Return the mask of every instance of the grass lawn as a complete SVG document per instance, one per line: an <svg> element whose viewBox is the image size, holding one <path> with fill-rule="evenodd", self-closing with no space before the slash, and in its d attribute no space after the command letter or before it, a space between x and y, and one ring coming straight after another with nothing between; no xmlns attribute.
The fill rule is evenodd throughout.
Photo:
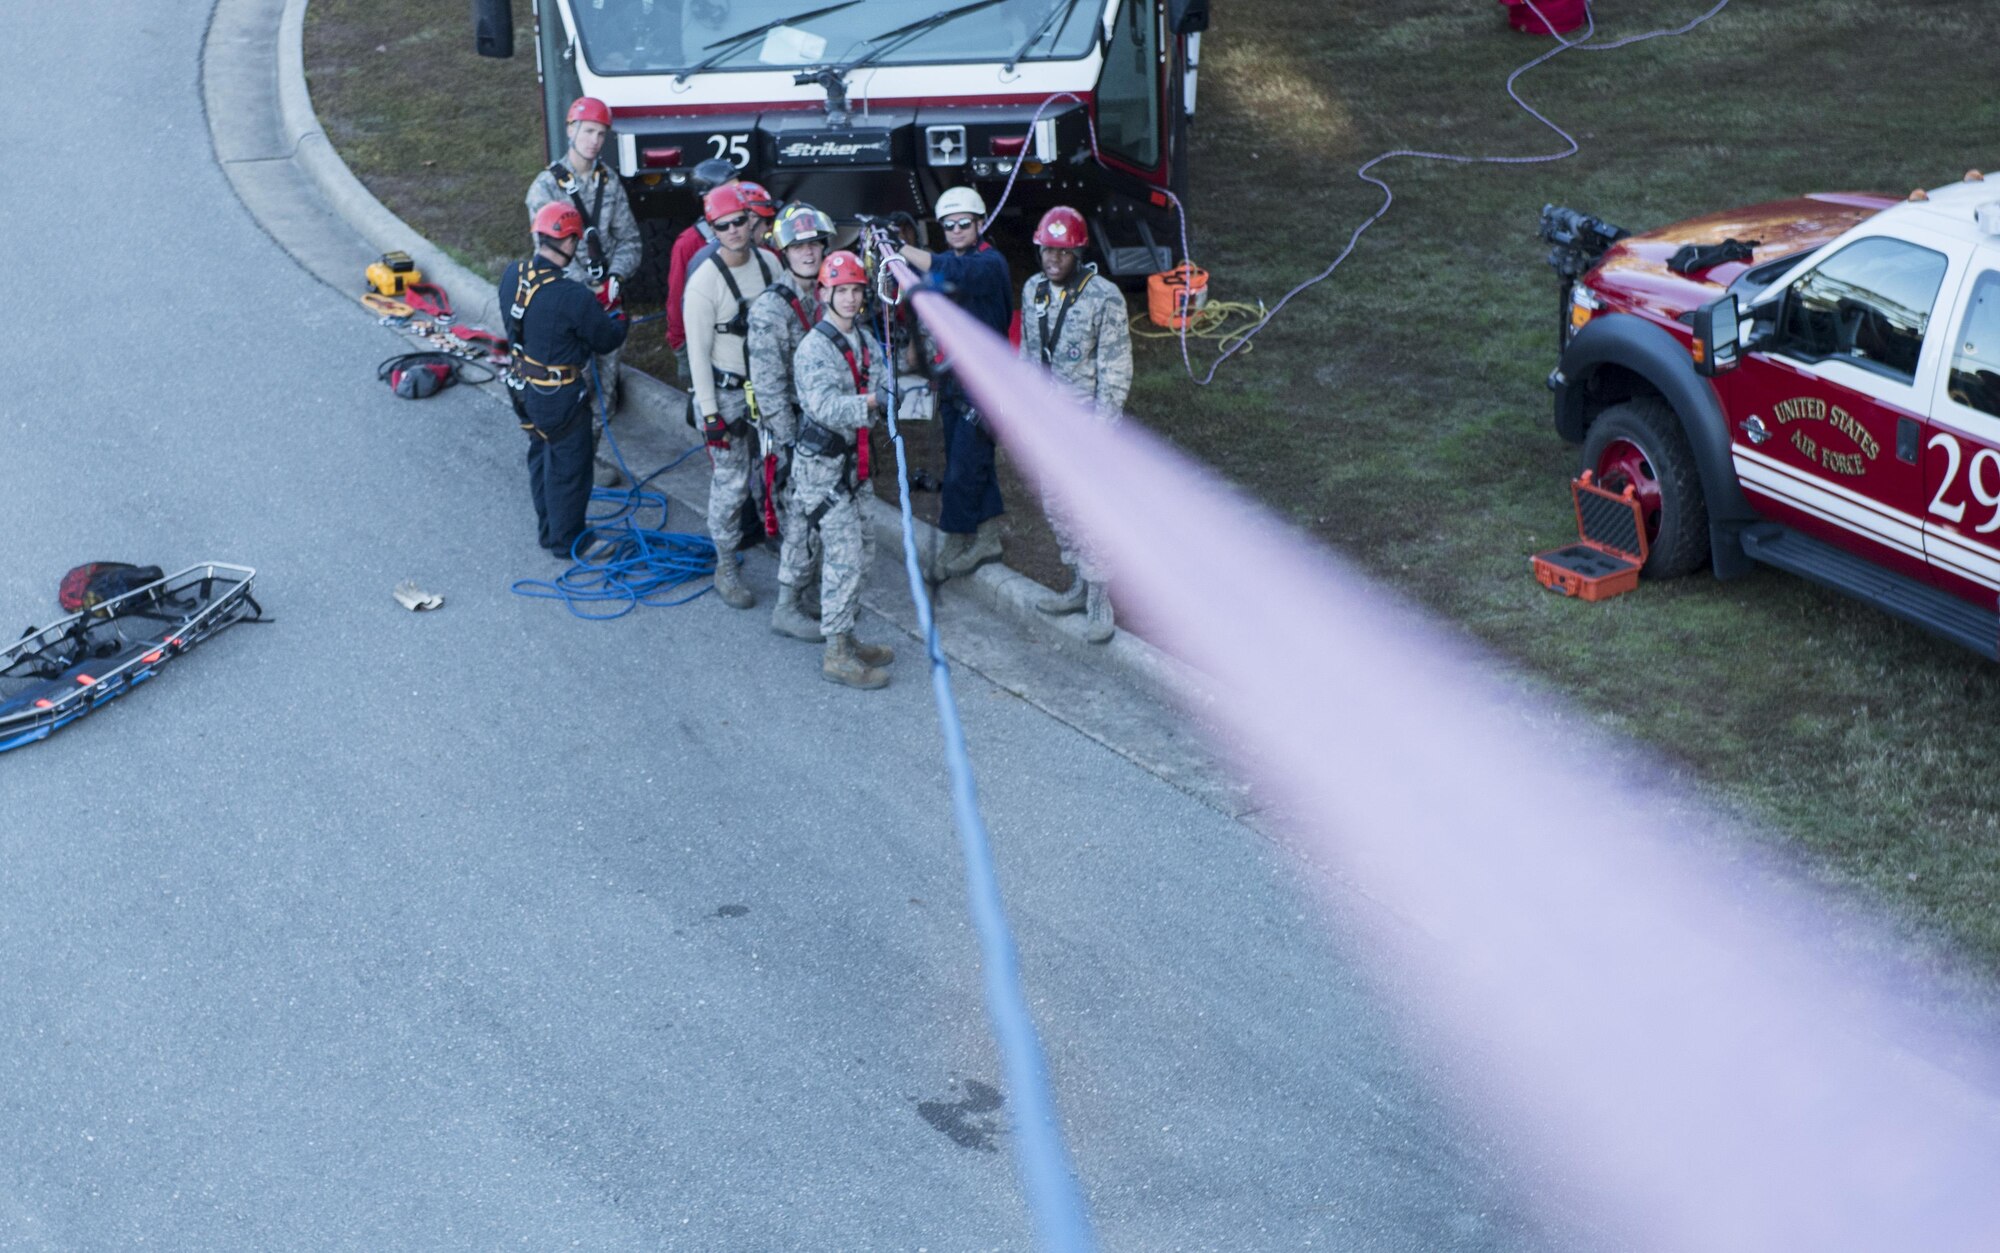
<svg viewBox="0 0 2000 1253"><path fill-rule="evenodd" d="M1979 763L2000 750L2000 669L1863 607L1772 571L1723 586L1704 574L1592 606L1550 595L1531 580L1527 554L1565 540L1575 452L1554 436L1543 378L1554 361L1554 284L1534 228L1543 202L1569 203L1636 230L1731 205L1832 188L1904 191L2000 164L2000 101L1983 58L1965 54L2000 35L1991 1L1739 0L1694 34L1596 54L1568 53L1521 80L1523 95L1575 133L1583 151L1554 165L1472 167L1403 160L1380 167L1398 202L1331 280L1301 298L1205 389L1189 383L1172 340L1142 340L1131 412L1337 548L1645 743L1719 798L1765 821L1825 879L1888 903L1918 934L1945 938L1982 971L2000 962L2000 791ZM1352 177L1359 163L1390 147L1517 155L1558 150L1559 142L1506 100L1504 77L1547 43L1508 31L1497 5L1473 0L1226 0L1206 41L1193 158L1192 240L1218 299L1271 301L1331 260L1380 194ZM391 0L314 0L307 12L306 70L326 129L358 175L395 211L488 275L521 246L521 195L542 157L525 0L516 3L523 54L508 64L474 57L465 10L450 6L413 21ZM1603 0L1605 38L1680 24L1708 8L1707 0ZM1009 547L1018 566L1047 574L1046 538L1023 516Z"/></svg>

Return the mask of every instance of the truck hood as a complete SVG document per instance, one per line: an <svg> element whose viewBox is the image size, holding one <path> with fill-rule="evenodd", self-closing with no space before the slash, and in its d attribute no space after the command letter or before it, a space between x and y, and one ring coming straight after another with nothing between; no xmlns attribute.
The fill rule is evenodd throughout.
<svg viewBox="0 0 2000 1253"><path fill-rule="evenodd" d="M1607 299L1608 305L1671 320L1716 298L1739 274L1761 263L1817 248L1899 201L1895 198L1872 193L1830 192L1748 206L1690 219L1622 240L1608 250L1586 281ZM1752 260L1725 263L1686 276L1668 269L1667 262L1682 246L1715 244L1731 238L1744 242L1757 241Z"/></svg>

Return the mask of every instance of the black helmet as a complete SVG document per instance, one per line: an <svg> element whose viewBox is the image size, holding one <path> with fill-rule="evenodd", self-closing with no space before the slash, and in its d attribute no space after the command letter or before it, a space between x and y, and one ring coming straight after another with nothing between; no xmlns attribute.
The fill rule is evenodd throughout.
<svg viewBox="0 0 2000 1253"><path fill-rule="evenodd" d="M697 163L692 172L692 182L697 191L704 193L739 176L734 164L725 158L710 158Z"/></svg>

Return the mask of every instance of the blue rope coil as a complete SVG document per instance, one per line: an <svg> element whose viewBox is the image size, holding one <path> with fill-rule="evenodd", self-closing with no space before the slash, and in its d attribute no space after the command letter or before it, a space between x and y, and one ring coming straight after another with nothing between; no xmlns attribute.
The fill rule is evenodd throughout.
<svg viewBox="0 0 2000 1253"><path fill-rule="evenodd" d="M667 531L669 503L665 493L646 486L703 449L699 444L641 479L633 474L612 431L603 391L594 361L591 378L597 393L603 431L617 463L631 487L620 489L594 487L587 527L571 546L572 565L554 579L518 579L510 585L515 595L561 601L573 616L594 622L624 617L642 606L670 607L690 602L712 590L712 584L684 593L686 585L713 577L717 551L708 535ZM640 525L650 511L656 511L656 525Z"/></svg>

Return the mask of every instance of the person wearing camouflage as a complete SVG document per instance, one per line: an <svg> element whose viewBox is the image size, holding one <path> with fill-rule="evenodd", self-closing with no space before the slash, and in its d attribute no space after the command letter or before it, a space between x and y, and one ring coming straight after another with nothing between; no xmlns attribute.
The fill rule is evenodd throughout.
<svg viewBox="0 0 2000 1253"><path fill-rule="evenodd" d="M797 530L807 533L808 545L792 572L799 581L789 583L781 560L778 600L771 621L773 632L818 643L823 638L811 594L817 581L817 564L810 546L810 528L797 517L790 470L799 426L799 405L792 380L796 350L822 314L817 275L836 228L830 217L809 205L794 202L776 220L774 236L785 262L785 271L751 303L749 315L747 395L763 452L761 475L767 521L777 521L780 536Z"/></svg>
<svg viewBox="0 0 2000 1253"><path fill-rule="evenodd" d="M748 311L751 301L777 277L779 265L753 242L755 217L744 195L744 184L732 183L712 189L704 199L704 214L721 239L721 248L689 277L685 300L693 402L713 466L706 517L716 552L714 587L718 597L731 608L748 609L755 604L755 595L741 582L735 551L746 538L742 533L742 512L748 498L754 445L746 397Z"/></svg>
<svg viewBox="0 0 2000 1253"><path fill-rule="evenodd" d="M1117 422L1131 387L1133 369L1128 312L1122 292L1091 265L1081 264L1080 251L1089 242L1084 218L1072 208L1059 206L1046 212L1033 236L1043 271L1023 285L1020 357L1049 369L1060 383L1093 407L1101 421ZM1039 599L1035 608L1049 614L1086 613L1085 637L1092 642L1107 642L1116 630L1105 568L1076 529L1064 520L1060 500L1048 500L1048 515L1061 547L1063 561L1075 568L1070 587Z"/></svg>
<svg viewBox="0 0 2000 1253"><path fill-rule="evenodd" d="M530 221L547 203L564 203L577 210L584 222L584 238L563 276L589 287L608 311L622 308L622 290L642 263L642 238L621 179L599 159L611 131L611 112L603 101L588 96L578 98L567 111L568 148L563 158L537 174L524 198ZM601 417L617 412L620 393L620 350L595 359L600 414L593 416L593 429L601 431ZM599 454L597 474L599 485L615 485L620 479L615 465Z"/></svg>
<svg viewBox="0 0 2000 1253"><path fill-rule="evenodd" d="M862 579L870 558L872 543L858 497L869 477L869 429L885 405L887 372L880 343L857 320L866 299L867 275L859 257L843 250L827 257L818 276L824 313L796 350L793 378L802 415L792 473L794 524L785 528L780 559L780 586L799 586L810 564L809 533L817 529L821 545L823 675L830 681L867 690L886 686L890 678L882 667L894 660L891 648L858 643L854 637Z"/></svg>

